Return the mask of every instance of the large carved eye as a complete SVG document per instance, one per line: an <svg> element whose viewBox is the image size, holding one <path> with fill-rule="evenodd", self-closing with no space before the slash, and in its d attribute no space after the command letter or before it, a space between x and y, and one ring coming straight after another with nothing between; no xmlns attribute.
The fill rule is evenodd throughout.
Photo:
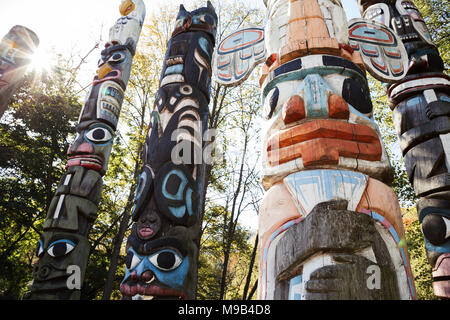
<svg viewBox="0 0 450 320"><path fill-rule="evenodd" d="M55 257L61 257L68 254L70 252L75 248L76 244L73 242L67 239L61 239L63 240L58 240L50 244L48 250L47 248L47 252L50 256Z"/></svg>
<svg viewBox="0 0 450 320"><path fill-rule="evenodd" d="M111 57L109 58L108 62L115 63L119 63L125 60L125 56L124 54L120 52L115 52L117 53L113 53Z"/></svg>
<svg viewBox="0 0 450 320"><path fill-rule="evenodd" d="M126 256L126 267L129 269L127 270L132 270L140 263L142 259L140 258L131 251L128 251L127 255Z"/></svg>
<svg viewBox="0 0 450 320"><path fill-rule="evenodd" d="M163 271L170 271L175 269L182 263L182 259L175 251L167 249L168 250L164 250L160 251L148 258L151 263L159 269Z"/></svg>
<svg viewBox="0 0 450 320"><path fill-rule="evenodd" d="M101 126L97 126L97 127L92 128L85 133L85 137L91 142L95 144L104 145L110 143L113 138L113 134L110 131L110 130L105 127Z"/></svg>

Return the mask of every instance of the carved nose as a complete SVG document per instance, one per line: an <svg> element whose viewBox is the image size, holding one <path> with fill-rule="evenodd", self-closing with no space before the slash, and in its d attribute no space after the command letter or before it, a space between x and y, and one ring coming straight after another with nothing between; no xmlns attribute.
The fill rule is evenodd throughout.
<svg viewBox="0 0 450 320"><path fill-rule="evenodd" d="M94 148L90 143L84 142L77 147L76 150L73 150L73 145L70 146L68 150L67 154L70 155L74 153L82 153L93 154L94 152Z"/></svg>
<svg viewBox="0 0 450 320"><path fill-rule="evenodd" d="M136 271L134 271L131 275L131 279L135 282L136 282L140 279L139 278Z"/></svg>

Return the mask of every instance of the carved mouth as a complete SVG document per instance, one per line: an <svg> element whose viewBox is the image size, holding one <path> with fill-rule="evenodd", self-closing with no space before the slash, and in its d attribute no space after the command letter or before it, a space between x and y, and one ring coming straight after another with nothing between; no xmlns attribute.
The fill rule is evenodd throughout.
<svg viewBox="0 0 450 320"><path fill-rule="evenodd" d="M184 62L184 61L183 57L179 56L177 57L167 59L166 64L168 65L166 66L171 66L179 64L183 64Z"/></svg>
<svg viewBox="0 0 450 320"><path fill-rule="evenodd" d="M132 297L138 294L154 300L163 299L182 300L186 300L186 296L184 292L179 290L172 289L166 288L162 288L156 285L150 284L156 280L154 276L153 278L145 283L138 283L135 285L130 285L126 283L121 284L120 289L121 293L125 296Z"/></svg>
<svg viewBox="0 0 450 320"><path fill-rule="evenodd" d="M268 162L270 166L274 166L294 160L301 157L303 162L304 167L326 164L339 164L339 157L343 157L373 161L381 161L382 150L379 138L377 132L373 129L365 125L351 123L331 120L315 120L317 121L303 123L293 127L277 132L269 138L267 145L267 152Z"/></svg>
<svg viewBox="0 0 450 320"><path fill-rule="evenodd" d="M65 168L67 169L72 166L81 166L90 169L94 170L99 171L103 168L103 160L100 156L94 155L77 155L69 157Z"/></svg>
<svg viewBox="0 0 450 320"><path fill-rule="evenodd" d="M152 236L153 236L154 232L154 230L149 227L145 227L138 230L139 234L142 238L148 238Z"/></svg>

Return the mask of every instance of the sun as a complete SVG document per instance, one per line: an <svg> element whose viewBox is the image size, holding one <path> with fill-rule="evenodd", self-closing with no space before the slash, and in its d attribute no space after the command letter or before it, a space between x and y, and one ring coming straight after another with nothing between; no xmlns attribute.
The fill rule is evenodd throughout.
<svg viewBox="0 0 450 320"><path fill-rule="evenodd" d="M32 57L32 60L29 67L30 69L28 70L33 70L39 73L41 72L50 70L53 63L51 58L51 54L46 50L44 48L38 47L35 51Z"/></svg>

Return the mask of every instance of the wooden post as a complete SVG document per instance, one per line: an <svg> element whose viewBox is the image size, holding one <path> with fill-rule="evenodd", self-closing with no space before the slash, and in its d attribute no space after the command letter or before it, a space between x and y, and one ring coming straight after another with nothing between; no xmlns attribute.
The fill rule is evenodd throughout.
<svg viewBox="0 0 450 320"><path fill-rule="evenodd" d="M214 50L217 24L217 17L213 5L208 1L207 6L188 13L181 4L176 23L176 27L168 43L161 76L159 89L156 97L150 126L143 153L143 164L136 193L132 215L134 222L127 244L126 271L120 289L124 299L195 299L197 280L197 268L199 236L202 222L199 217L204 189L202 184L204 163L209 160L203 152L207 138L209 91L211 76L211 61Z"/></svg>
<svg viewBox="0 0 450 320"><path fill-rule="evenodd" d="M450 293L450 161L450 78L443 73L444 65L437 49L432 40L422 16L412 1L405 0L389 1L373 1L359 0L360 9L365 20L376 21L392 28L400 38L406 48L409 62L406 74L400 79L388 85L388 99L393 112L394 125L398 134L408 176L419 198L417 209L423 232L428 259L433 269L433 285L434 293L438 298L450 299Z"/></svg>
<svg viewBox="0 0 450 320"><path fill-rule="evenodd" d="M132 65L132 59L134 55L145 16L145 6L143 0L122 0L120 7L121 16L110 30L109 39L101 53L101 59L88 96L79 118L76 138L68 150L68 160L66 164L66 172L61 179L48 211L44 226L44 231L38 244L37 253L38 260L34 268L31 292L24 299L79 299L81 287L84 279L90 248L88 236L91 227L97 216L97 205L100 199L102 186L102 177L106 171L124 96Z"/></svg>
<svg viewBox="0 0 450 320"><path fill-rule="evenodd" d="M260 82L267 127L264 138L263 167L263 185L266 191L260 210L259 219L260 258L259 299L414 299L415 291L405 241L400 209L397 198L389 184L392 180L392 170L376 124L372 117L372 103L361 55L350 44L346 15L339 0L268 0L266 4L269 20L266 28L267 60L263 68Z"/></svg>
<svg viewBox="0 0 450 320"><path fill-rule="evenodd" d="M36 34L28 28L19 25L15 25L5 36L0 43L0 119L6 110L10 99L20 82L20 81L25 73L27 65L31 62L31 57L34 51L39 46L39 40Z"/></svg>

